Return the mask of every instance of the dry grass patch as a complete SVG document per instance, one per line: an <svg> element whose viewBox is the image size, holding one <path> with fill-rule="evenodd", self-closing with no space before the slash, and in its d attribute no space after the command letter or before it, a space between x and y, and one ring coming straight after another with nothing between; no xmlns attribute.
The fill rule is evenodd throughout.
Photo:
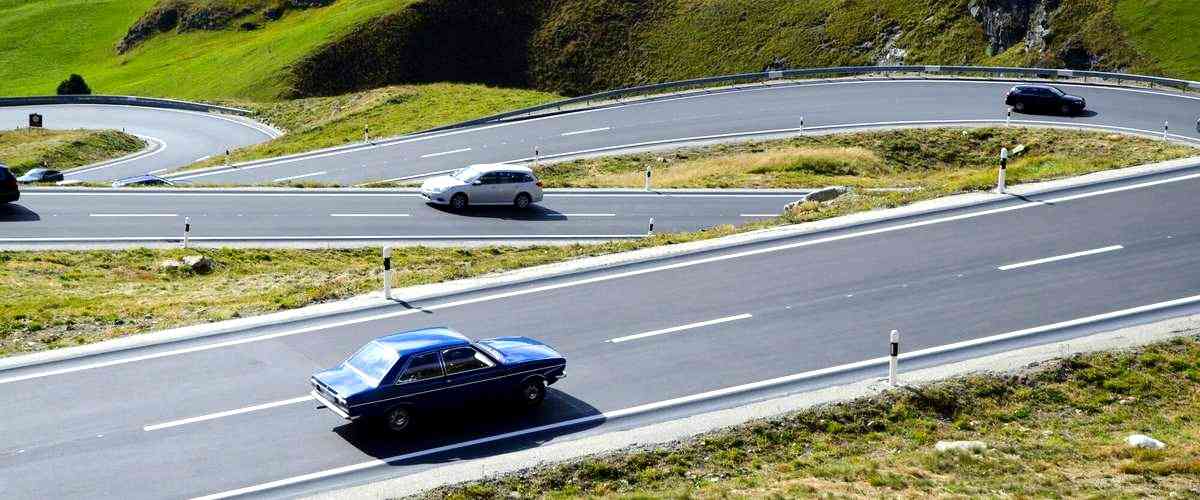
<svg viewBox="0 0 1200 500"><path fill-rule="evenodd" d="M145 143L137 137L117 131L59 130L21 128L10 131L0 131L0 162L9 166L17 176L33 168L43 167L64 170L119 157L138 151L145 147Z"/></svg>
<svg viewBox="0 0 1200 500"><path fill-rule="evenodd" d="M1010 162L1008 176L1013 183L1036 179L1048 179L1195 155L1199 152L1191 147L1125 135L1035 128L917 129L802 137L768 141L727 144L554 163L540 166L539 174L549 187L643 187L645 168L653 168L653 186L664 188L807 188L835 185L869 188L893 187L930 189L951 192L985 189L994 182L1000 148L1024 146L1023 153Z"/></svg>

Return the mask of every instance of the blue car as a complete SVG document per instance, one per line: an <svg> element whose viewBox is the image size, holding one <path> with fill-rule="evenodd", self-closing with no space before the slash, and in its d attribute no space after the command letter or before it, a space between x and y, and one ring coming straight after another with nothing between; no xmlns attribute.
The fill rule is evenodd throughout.
<svg viewBox="0 0 1200 500"><path fill-rule="evenodd" d="M416 418L438 410L459 409L470 404L507 399L529 408L538 406L544 399L547 387L563 377L566 361L562 355L547 345L527 337L505 337L475 341L449 328L432 328L394 334L373 340L336 367L314 373L311 378L312 395L318 402L339 416L352 421L379 420L391 431L404 432L410 428Z"/></svg>

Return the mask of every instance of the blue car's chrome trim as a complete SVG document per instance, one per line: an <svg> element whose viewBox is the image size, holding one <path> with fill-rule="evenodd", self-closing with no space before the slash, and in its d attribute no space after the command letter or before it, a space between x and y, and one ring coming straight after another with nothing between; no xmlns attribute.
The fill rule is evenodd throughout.
<svg viewBox="0 0 1200 500"><path fill-rule="evenodd" d="M507 378L520 375L538 372L547 372L542 374L548 376L549 372L565 368L565 362L557 365L508 374L497 377L460 384L432 389L425 391L412 393L401 396L362 403L355 405L350 405L351 408L375 404L400 399L404 399L424 394L486 382ZM435 380L433 379L427 379L422 381Z"/></svg>
<svg viewBox="0 0 1200 500"><path fill-rule="evenodd" d="M348 413L344 411L328 400L315 390L311 390L310 394L315 399L331 411L343 418L350 419L350 417Z"/></svg>

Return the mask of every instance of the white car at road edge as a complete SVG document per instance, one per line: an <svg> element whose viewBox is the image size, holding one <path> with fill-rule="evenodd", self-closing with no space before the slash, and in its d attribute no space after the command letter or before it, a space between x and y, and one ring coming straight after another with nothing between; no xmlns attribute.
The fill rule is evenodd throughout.
<svg viewBox="0 0 1200 500"><path fill-rule="evenodd" d="M448 206L454 210L462 210L471 205L512 205L519 209L526 209L532 204L543 200L542 184L530 168L503 164L475 164L450 174L431 178L422 183L421 194L429 203Z"/></svg>

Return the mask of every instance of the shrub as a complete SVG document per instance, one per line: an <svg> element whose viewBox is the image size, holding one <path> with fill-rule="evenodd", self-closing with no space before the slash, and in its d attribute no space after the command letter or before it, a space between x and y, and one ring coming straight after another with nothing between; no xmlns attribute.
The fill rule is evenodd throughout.
<svg viewBox="0 0 1200 500"><path fill-rule="evenodd" d="M68 78L60 83L57 88L57 95L90 95L92 91L83 78L83 77L77 74L71 74Z"/></svg>

